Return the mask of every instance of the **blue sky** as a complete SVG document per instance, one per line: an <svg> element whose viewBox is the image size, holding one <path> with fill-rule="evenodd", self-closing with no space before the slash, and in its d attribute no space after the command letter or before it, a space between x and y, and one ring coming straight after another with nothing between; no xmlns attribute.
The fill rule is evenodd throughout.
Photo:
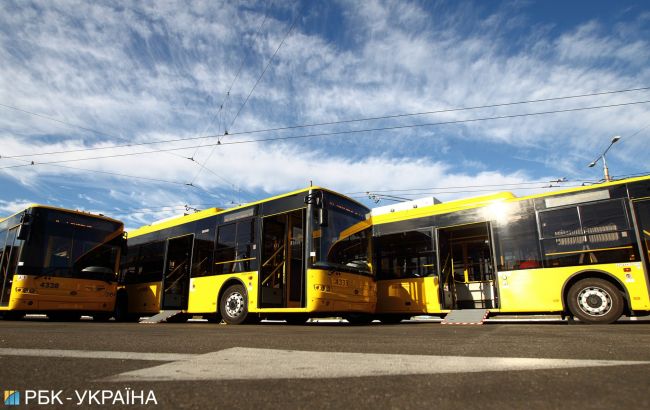
<svg viewBox="0 0 650 410"><path fill-rule="evenodd" d="M432 192L443 200L486 193L478 189L512 190L521 195L544 190L547 183L519 184L567 177L566 186L603 177L601 167L586 168L615 134L623 136L606 157L614 176L650 172L650 103L563 113L231 145L225 143L245 140L395 127L648 101L650 92L646 90L570 99L247 134L243 132L290 126L569 96L650 87L650 4L643 1L501 1L266 1L256 2L162 2L5 1L0 4L0 214L7 214L33 202L99 212L124 220L130 228L183 212L183 204L200 209L255 200L308 185L310 181L345 193L436 187L440 189L391 194L416 198ZM225 134L221 139L224 144L215 147L216 137L136 147L109 148L115 145ZM32 154L105 147L106 149L36 156ZM135 152L185 147L174 151L129 155ZM359 194L352 194L371 206L375 203Z"/></svg>

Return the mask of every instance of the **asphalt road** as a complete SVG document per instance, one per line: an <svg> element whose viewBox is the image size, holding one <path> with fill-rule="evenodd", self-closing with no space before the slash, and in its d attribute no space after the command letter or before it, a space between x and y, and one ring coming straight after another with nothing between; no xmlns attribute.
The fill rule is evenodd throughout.
<svg viewBox="0 0 650 410"><path fill-rule="evenodd" d="M108 390L110 394L153 391L157 408L256 408L351 408L541 408L650 408L650 321L630 322L604 326L572 325L558 322L540 323L491 323L480 326L452 326L435 323L403 323L399 325L352 326L342 323L290 326L283 323L231 326L205 323L169 324L80 323L55 323L44 320L27 320L17 322L0 322L0 377L2 388L21 391L22 408L28 390L61 391L62 406L38 406L34 398L27 407L50 408L113 407L112 401L78 403L77 392Z"/></svg>

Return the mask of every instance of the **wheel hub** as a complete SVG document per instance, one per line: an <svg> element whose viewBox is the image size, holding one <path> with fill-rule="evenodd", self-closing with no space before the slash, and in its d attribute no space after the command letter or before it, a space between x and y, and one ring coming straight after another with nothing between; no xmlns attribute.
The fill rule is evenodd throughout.
<svg viewBox="0 0 650 410"><path fill-rule="evenodd" d="M235 317L240 315L243 310L243 303L244 299L242 295L238 293L233 293L227 298L225 306L226 313L231 317Z"/></svg>
<svg viewBox="0 0 650 410"><path fill-rule="evenodd" d="M578 305L582 311L591 316L602 316L608 313L612 308L612 298L606 290L598 287L589 287L580 291L577 298Z"/></svg>

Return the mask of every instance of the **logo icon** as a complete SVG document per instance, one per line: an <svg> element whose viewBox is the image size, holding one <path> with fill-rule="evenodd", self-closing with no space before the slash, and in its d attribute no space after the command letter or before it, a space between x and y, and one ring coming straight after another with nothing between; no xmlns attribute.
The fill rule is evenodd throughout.
<svg viewBox="0 0 650 410"><path fill-rule="evenodd" d="M4 393L4 404L7 406L16 406L20 405L20 392L15 390L5 390Z"/></svg>

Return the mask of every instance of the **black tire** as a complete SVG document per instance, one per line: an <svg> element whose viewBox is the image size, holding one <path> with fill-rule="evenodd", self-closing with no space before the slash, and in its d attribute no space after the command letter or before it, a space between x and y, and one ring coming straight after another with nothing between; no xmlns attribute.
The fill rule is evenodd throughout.
<svg viewBox="0 0 650 410"><path fill-rule="evenodd" d="M400 315L380 315L378 318L382 324L386 324L390 325L399 324L406 317L404 317Z"/></svg>
<svg viewBox="0 0 650 410"><path fill-rule="evenodd" d="M344 317L351 325L358 326L370 325L374 319L371 315L365 314L350 314Z"/></svg>
<svg viewBox="0 0 650 410"><path fill-rule="evenodd" d="M128 298L126 293L119 293L117 297L114 311L113 316L117 322L135 322L139 321L139 316L129 313L128 308Z"/></svg>
<svg viewBox="0 0 650 410"><path fill-rule="evenodd" d="M607 324L612 323L618 320L622 314L625 306L624 298L620 290L613 284L605 280L597 278L587 278L576 282L570 289L567 296L567 302L570 312L583 323L594 324Z"/></svg>
<svg viewBox="0 0 650 410"><path fill-rule="evenodd" d="M300 326L305 324L309 318L306 316L298 314L294 314L294 315L287 316L284 318L285 322L289 325L296 326Z"/></svg>
<svg viewBox="0 0 650 410"><path fill-rule="evenodd" d="M219 306L221 315L225 323L231 325L243 324L246 320L248 315L248 300L245 287L241 285L232 285L226 289L221 298Z"/></svg>
<svg viewBox="0 0 650 410"><path fill-rule="evenodd" d="M184 323L188 321L191 315L179 313L166 319L165 322L168 323Z"/></svg>
<svg viewBox="0 0 650 410"><path fill-rule="evenodd" d="M47 314L48 318L52 321L59 322L78 322L81 318L81 313L69 312L52 312Z"/></svg>
<svg viewBox="0 0 650 410"><path fill-rule="evenodd" d="M22 320L26 314L23 312L10 311L6 311L1 313L0 314L0 318L4 319L2 320L13 321Z"/></svg>
<svg viewBox="0 0 650 410"><path fill-rule="evenodd" d="M108 322L113 315L111 314L113 313L100 313L92 315L93 319L93 321L102 322Z"/></svg>
<svg viewBox="0 0 650 410"><path fill-rule="evenodd" d="M217 313L213 314L207 315L203 315L203 318L207 320L210 323L217 323L217 324L221 323L222 319L221 314Z"/></svg>

